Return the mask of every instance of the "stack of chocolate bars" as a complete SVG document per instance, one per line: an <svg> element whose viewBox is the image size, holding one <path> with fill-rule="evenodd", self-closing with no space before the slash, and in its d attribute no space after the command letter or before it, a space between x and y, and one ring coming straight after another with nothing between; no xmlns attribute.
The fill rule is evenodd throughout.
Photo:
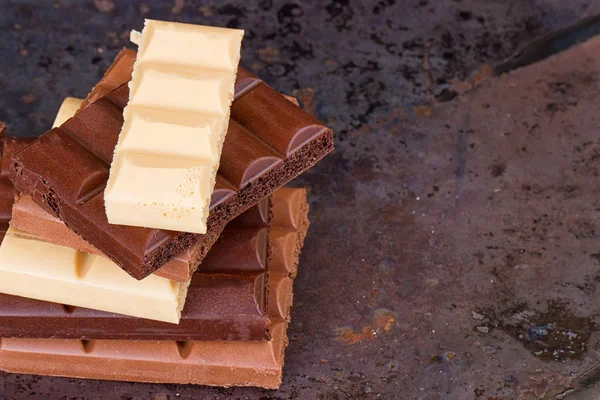
<svg viewBox="0 0 600 400"><path fill-rule="evenodd" d="M124 49L85 100L66 99L58 112L54 128L34 140L4 137L4 124L0 123L2 139L0 202L3 238L0 257L0 369L9 372L100 379L227 386L241 385L276 388L280 385L292 295L300 251L309 226L305 189L280 188L333 150L333 131L249 72L238 66L243 31L146 20L144 31L131 33L139 51Z"/></svg>

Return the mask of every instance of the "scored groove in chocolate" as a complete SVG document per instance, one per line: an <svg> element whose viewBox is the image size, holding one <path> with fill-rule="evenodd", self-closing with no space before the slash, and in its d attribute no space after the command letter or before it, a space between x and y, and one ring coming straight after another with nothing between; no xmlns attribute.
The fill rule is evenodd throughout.
<svg viewBox="0 0 600 400"><path fill-rule="evenodd" d="M49 131L28 147L13 157L14 164L11 175L17 189L30 194L36 202L62 219L66 225L109 257L137 279L141 279L156 270L178 254L198 243L193 262L199 264L215 241L226 223L314 164L333 149L333 132L314 118L301 110L249 72L240 67L234 101L231 110L230 128L226 137L219 171L212 200L206 235L113 225L109 225L104 210L103 192L113 151L122 123L122 108L128 100L127 83L122 84L78 113L59 128ZM116 58L126 65L131 53L125 50Z"/></svg>

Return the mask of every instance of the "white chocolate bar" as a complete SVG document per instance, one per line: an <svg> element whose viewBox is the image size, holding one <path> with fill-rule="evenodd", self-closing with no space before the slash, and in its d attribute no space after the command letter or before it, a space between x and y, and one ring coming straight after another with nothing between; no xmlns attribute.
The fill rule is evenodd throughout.
<svg viewBox="0 0 600 400"><path fill-rule="evenodd" d="M13 295L68 305L89 308L178 324L190 281L182 283L172 281L152 275L140 281L130 276L118 266L107 258L80 252L74 249L44 242L35 235L9 228L0 247L0 292Z"/></svg>
<svg viewBox="0 0 600 400"><path fill-rule="evenodd" d="M57 127L61 125L73 116L80 107L83 101L82 99L67 97L63 101L56 116L52 126L53 128Z"/></svg>
<svg viewBox="0 0 600 400"><path fill-rule="evenodd" d="M172 281L152 275L141 281L136 280L107 258L82 252L71 248L48 243L34 234L21 231L10 227L0 247L0 292L29 298L123 314L150 319L174 323L178 323L190 281L182 283ZM66 98L61 105L55 119L53 126L59 126L74 115L79 108L83 100L74 98Z"/></svg>
<svg viewBox="0 0 600 400"><path fill-rule="evenodd" d="M124 123L115 152L105 193L106 210L109 223L206 234L206 222L223 144L228 125L243 32L239 30L147 20L143 32L132 32L131 38L139 47L131 81L129 102L124 111Z"/></svg>

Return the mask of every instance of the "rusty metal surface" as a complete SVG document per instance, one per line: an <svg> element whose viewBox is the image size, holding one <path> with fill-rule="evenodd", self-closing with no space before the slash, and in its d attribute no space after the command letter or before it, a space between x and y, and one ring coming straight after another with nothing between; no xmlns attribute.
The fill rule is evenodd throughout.
<svg viewBox="0 0 600 400"><path fill-rule="evenodd" d="M312 224L300 264L283 385L279 391L105 382L21 375L0 375L3 399L286 399L406 398L425 399L592 399L600 376L598 347L600 194L600 113L600 44L598 40L502 77L484 79L493 66L536 37L600 11L600 3L584 1L359 1L293 2L185 2L67 1L54 2L8 1L0 2L0 116L16 134L39 134L45 130L64 95L84 96L126 40L121 35L131 26L140 26L144 13L147 17L240 26L249 30L243 62L280 91L297 95L307 107L340 132L336 151L295 183L310 186Z"/></svg>

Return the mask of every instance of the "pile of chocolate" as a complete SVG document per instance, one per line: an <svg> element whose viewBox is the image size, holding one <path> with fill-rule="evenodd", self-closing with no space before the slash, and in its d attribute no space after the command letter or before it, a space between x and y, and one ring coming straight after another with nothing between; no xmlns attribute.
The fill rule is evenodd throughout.
<svg viewBox="0 0 600 400"><path fill-rule="evenodd" d="M293 287L300 253L309 225L306 189L280 188L333 150L333 132L300 108L294 98L284 97L238 64L243 31L146 20L144 31L131 33L139 51L124 49L85 100L65 98L52 130L35 139L4 137L5 125L0 123L2 150L0 201L3 238L0 253L0 369L8 372L125 381L278 388L281 381Z"/></svg>

